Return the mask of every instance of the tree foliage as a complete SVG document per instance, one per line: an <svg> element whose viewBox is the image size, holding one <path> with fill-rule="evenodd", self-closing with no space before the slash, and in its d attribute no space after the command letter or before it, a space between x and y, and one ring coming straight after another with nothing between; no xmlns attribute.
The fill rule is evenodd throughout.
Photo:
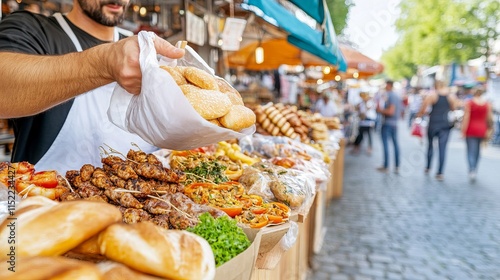
<svg viewBox="0 0 500 280"><path fill-rule="evenodd" d="M351 0L326 0L327 4L332 20L332 21L337 35L341 35L346 26L349 10L354 5Z"/></svg>
<svg viewBox="0 0 500 280"><path fill-rule="evenodd" d="M445 65L453 62L462 63L489 53L490 47L494 39L498 38L498 32L496 24L500 21L500 5L498 0L402 0L400 5L401 13L396 22L396 29L400 35L400 39L393 48L390 49L382 56L389 76L396 78L401 76L408 77L408 70L416 71L416 65Z"/></svg>

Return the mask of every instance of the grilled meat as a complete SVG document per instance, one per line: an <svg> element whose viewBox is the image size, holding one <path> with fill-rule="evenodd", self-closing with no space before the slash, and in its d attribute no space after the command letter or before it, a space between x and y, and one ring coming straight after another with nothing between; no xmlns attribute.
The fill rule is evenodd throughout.
<svg viewBox="0 0 500 280"><path fill-rule="evenodd" d="M88 181L90 180L95 169L94 166L93 166L89 164L86 164L82 166L80 170L80 176L83 181Z"/></svg>
<svg viewBox="0 0 500 280"><path fill-rule="evenodd" d="M151 221L155 224L166 229L172 229L172 227L169 222L169 215L158 215L154 217L153 217Z"/></svg>
<svg viewBox="0 0 500 280"><path fill-rule="evenodd" d="M147 199L144 203L144 209L150 213L153 214L160 214L158 215L168 214L171 210L171 205L163 201L157 199L149 198L151 199Z"/></svg>
<svg viewBox="0 0 500 280"><path fill-rule="evenodd" d="M153 193L153 186L148 182L141 179L129 179L126 184L125 189L129 190L138 191L141 193L132 193L132 196L133 195L140 198L145 198Z"/></svg>
<svg viewBox="0 0 500 280"><path fill-rule="evenodd" d="M88 198L92 196L98 196L102 194L103 192L102 190L93 185L88 181L86 181L81 184L76 191L82 198Z"/></svg>
<svg viewBox="0 0 500 280"><path fill-rule="evenodd" d="M132 194L125 192L114 191L117 189L113 187L109 188L105 189L104 194L111 200L120 205L124 207L131 208L135 208L139 209L143 208L143 206Z"/></svg>
<svg viewBox="0 0 500 280"><path fill-rule="evenodd" d="M92 175L91 182L94 185L98 187L103 189L112 188L114 187L113 183L111 181L104 170L100 168L96 168Z"/></svg>
<svg viewBox="0 0 500 280"><path fill-rule="evenodd" d="M132 224L137 223L143 221L147 221L151 220L151 215L145 211L141 209L137 209L129 208L123 212L123 222L124 222L128 224Z"/></svg>
<svg viewBox="0 0 500 280"><path fill-rule="evenodd" d="M66 192L60 196L60 200L63 201L67 201L80 200L82 199L80 195L78 193L72 192Z"/></svg>

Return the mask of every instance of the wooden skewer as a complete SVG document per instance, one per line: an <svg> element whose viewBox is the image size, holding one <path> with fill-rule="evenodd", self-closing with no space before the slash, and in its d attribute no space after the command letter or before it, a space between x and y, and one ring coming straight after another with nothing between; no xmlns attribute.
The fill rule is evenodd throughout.
<svg viewBox="0 0 500 280"><path fill-rule="evenodd" d="M197 221L192 216L179 209L173 205L173 204L166 200L159 198L161 197L157 197L149 195L147 196L154 199L157 199L166 203L170 205L170 206L184 215L189 219L193 220L191 221Z"/></svg>

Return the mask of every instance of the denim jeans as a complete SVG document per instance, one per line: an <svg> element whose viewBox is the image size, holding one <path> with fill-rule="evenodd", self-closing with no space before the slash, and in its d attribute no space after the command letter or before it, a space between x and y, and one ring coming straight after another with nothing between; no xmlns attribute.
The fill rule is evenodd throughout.
<svg viewBox="0 0 500 280"><path fill-rule="evenodd" d="M384 168L388 168L389 164L389 138L392 138L393 146L394 144L395 167L398 168L400 164L399 145L398 146L397 135L397 126L383 124L381 128L381 133L383 146L384 156L384 162L383 164Z"/></svg>
<svg viewBox="0 0 500 280"><path fill-rule="evenodd" d="M443 171L446 153L446 146L448 141L450 130L449 128L443 128L439 129L428 129L428 142L427 165L427 169L430 169L433 155L433 141L436 136L438 138L439 156L439 165L437 174L443 174Z"/></svg>
<svg viewBox="0 0 500 280"><path fill-rule="evenodd" d="M469 172L476 172L480 154L480 149L481 141L483 140L482 138L474 137L466 137L467 151L467 155L469 167Z"/></svg>
<svg viewBox="0 0 500 280"><path fill-rule="evenodd" d="M500 145L500 114L496 114L494 117L494 133L492 141L493 144Z"/></svg>

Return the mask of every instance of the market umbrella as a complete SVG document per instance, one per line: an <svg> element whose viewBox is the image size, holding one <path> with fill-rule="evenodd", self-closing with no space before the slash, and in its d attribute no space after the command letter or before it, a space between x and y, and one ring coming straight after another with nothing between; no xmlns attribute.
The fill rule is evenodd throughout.
<svg viewBox="0 0 500 280"><path fill-rule="evenodd" d="M271 70L279 68L279 66L284 64L289 65L302 65L306 66L319 65L328 65L330 64L320 58L300 49L289 43L288 43L286 39L279 38L281 39L271 39L261 42L255 41L245 46L238 51L231 53L227 55L227 60L230 68L242 67L248 70L255 70L259 71L266 70ZM256 58L256 50L260 46L263 50L264 58L261 63L257 63Z"/></svg>
<svg viewBox="0 0 500 280"><path fill-rule="evenodd" d="M382 64L370 58L356 50L344 44L340 44L340 49L347 62L348 69L345 73L335 71L336 68L324 60L306 51L300 49L291 44L285 38L276 38L263 41L259 43L259 41L254 41L246 45L238 51L227 54L227 61L230 68L242 67L248 70L254 70L258 71L278 69L281 64L291 65L316 66L330 66L332 71L323 78L323 80L333 80L337 74L344 78L351 78L355 77L360 79L367 78L382 73L384 68ZM259 46L263 48L264 58L261 64L256 62L256 50Z"/></svg>
<svg viewBox="0 0 500 280"><path fill-rule="evenodd" d="M345 57L347 61L348 69L347 73L349 73L349 69L354 69L358 73L360 78L367 77L379 74L383 72L384 68L382 64L372 59L351 47L346 45L341 45L340 48Z"/></svg>

